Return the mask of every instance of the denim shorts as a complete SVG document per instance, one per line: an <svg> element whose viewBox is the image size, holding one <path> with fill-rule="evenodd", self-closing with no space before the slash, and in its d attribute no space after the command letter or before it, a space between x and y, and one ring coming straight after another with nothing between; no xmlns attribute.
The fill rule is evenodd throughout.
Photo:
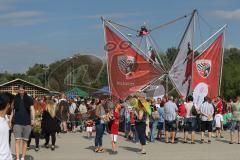
<svg viewBox="0 0 240 160"><path fill-rule="evenodd" d="M194 117L190 118L185 118L184 121L184 131L187 132L191 132L196 130L196 118Z"/></svg>
<svg viewBox="0 0 240 160"><path fill-rule="evenodd" d="M238 130L239 132L240 122L240 121L232 121L231 123L230 121L230 125L229 129L230 127L230 132L235 132L233 131Z"/></svg>

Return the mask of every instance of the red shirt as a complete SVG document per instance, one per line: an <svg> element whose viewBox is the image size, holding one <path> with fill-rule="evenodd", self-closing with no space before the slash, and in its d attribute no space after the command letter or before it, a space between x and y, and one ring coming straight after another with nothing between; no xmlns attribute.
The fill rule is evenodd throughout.
<svg viewBox="0 0 240 160"><path fill-rule="evenodd" d="M217 113L221 113L223 109L223 104L221 100L219 101L218 101L216 105Z"/></svg>
<svg viewBox="0 0 240 160"><path fill-rule="evenodd" d="M119 127L119 123L120 113L119 112L115 112L114 110L113 115L114 119L112 124L111 127L111 134L118 135Z"/></svg>
<svg viewBox="0 0 240 160"><path fill-rule="evenodd" d="M184 104L180 104L179 108L178 109L178 115L182 117L184 117L186 115L186 111L185 106Z"/></svg>

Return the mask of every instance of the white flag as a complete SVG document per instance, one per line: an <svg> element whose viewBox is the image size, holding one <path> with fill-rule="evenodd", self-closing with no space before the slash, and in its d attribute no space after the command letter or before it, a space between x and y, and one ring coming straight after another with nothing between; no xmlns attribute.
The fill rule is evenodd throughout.
<svg viewBox="0 0 240 160"><path fill-rule="evenodd" d="M189 25L181 43L179 47L179 50L176 58L172 67L169 72L169 75L176 87L182 96L187 97L190 91L191 87L192 70L193 46L194 25L193 21L192 20Z"/></svg>

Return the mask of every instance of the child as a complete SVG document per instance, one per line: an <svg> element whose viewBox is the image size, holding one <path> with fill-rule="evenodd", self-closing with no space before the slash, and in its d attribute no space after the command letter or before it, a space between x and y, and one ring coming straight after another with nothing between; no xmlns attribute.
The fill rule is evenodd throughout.
<svg viewBox="0 0 240 160"><path fill-rule="evenodd" d="M113 115L111 119L112 119L111 130L112 146L112 150L113 154L117 154L117 142L119 127L120 112L121 108L121 101L120 104L117 104L113 112Z"/></svg>
<svg viewBox="0 0 240 160"><path fill-rule="evenodd" d="M223 123L223 129L225 130L230 129L230 124L231 126L230 122L232 117L231 107L228 108L226 113L224 113L223 118L224 122Z"/></svg>
<svg viewBox="0 0 240 160"><path fill-rule="evenodd" d="M219 110L215 116L214 121L215 119L216 129L216 137L219 138L219 137L223 138L223 136L221 134L221 130L223 130L223 117L221 113L220 112Z"/></svg>
<svg viewBox="0 0 240 160"><path fill-rule="evenodd" d="M86 127L88 139L89 138L93 137L92 136L92 134L94 122L90 117L86 122Z"/></svg>

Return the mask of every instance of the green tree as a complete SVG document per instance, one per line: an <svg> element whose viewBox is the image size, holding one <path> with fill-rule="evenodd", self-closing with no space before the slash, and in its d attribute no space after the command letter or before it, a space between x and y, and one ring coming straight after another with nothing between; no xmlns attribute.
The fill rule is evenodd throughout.
<svg viewBox="0 0 240 160"><path fill-rule="evenodd" d="M224 97L228 99L236 97L238 95L240 95L240 57L240 50L236 48L233 48L229 49L225 49L225 53L223 67L222 77L221 94Z"/></svg>

